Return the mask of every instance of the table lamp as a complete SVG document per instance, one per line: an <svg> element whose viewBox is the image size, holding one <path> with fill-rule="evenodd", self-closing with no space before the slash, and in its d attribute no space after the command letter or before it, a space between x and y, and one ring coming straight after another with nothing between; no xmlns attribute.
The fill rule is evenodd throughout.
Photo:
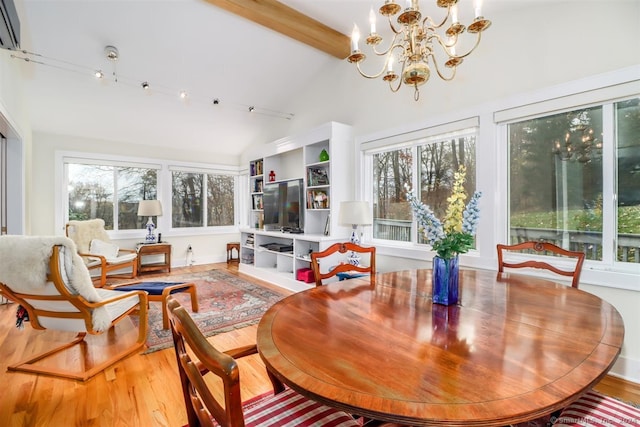
<svg viewBox="0 0 640 427"><path fill-rule="evenodd" d="M162 216L162 208L161 204L159 200L141 200L139 203L137 215L140 216L148 216L148 220L145 226L148 232L145 239L145 243L155 243L156 239L154 231L155 227L153 220L153 216Z"/></svg>
<svg viewBox="0 0 640 427"><path fill-rule="evenodd" d="M359 245L361 241L361 234L358 233L358 227L361 225L371 225L373 221L371 209L368 202L364 201L344 201L340 203L339 220L340 225L352 227L350 242ZM356 266L360 264L360 258L358 254L352 251L348 258L350 264Z"/></svg>

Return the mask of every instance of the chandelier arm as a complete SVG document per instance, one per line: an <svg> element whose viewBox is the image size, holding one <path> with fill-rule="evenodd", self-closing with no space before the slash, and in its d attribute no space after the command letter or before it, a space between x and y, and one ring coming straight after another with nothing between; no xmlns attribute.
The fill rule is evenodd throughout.
<svg viewBox="0 0 640 427"><path fill-rule="evenodd" d="M470 55L478 46L481 40L481 36L482 32L477 32L478 36L476 40L475 44L467 53L460 55L455 55L455 57L460 58L464 58Z"/></svg>
<svg viewBox="0 0 640 427"><path fill-rule="evenodd" d="M396 36L402 33L402 28L398 29L394 26L390 16L387 16L388 20L389 26L391 30Z"/></svg>
<svg viewBox="0 0 640 427"><path fill-rule="evenodd" d="M449 57L463 57L467 56L472 52L469 52L463 56L457 55L451 55L449 49L449 48L453 47L457 44L458 40L457 33L454 37L454 40L449 44L443 41L441 36L437 34L433 34L428 37L427 41L429 44L435 39ZM432 53L434 49L429 49L430 53ZM472 51L478 44L477 42ZM435 61L435 57L433 60Z"/></svg>
<svg viewBox="0 0 640 427"><path fill-rule="evenodd" d="M387 49L383 50L377 50L375 45L371 46L373 51L377 56L381 56L389 54L392 50L398 47L403 47L403 45L397 41L399 34L396 34L393 39L392 38L391 44Z"/></svg>
<svg viewBox="0 0 640 427"><path fill-rule="evenodd" d="M443 80L448 81L452 80L455 76L457 68L458 67L453 67L451 76L447 77L443 75L439 68L438 64L434 55L432 54L427 55L431 58L437 73L439 77Z"/></svg>
<svg viewBox="0 0 640 427"><path fill-rule="evenodd" d="M391 91L395 93L396 92L400 89L402 83L402 79L397 79L397 84L395 88L393 86L393 82L391 81L389 81L389 86Z"/></svg>
<svg viewBox="0 0 640 427"><path fill-rule="evenodd" d="M376 74L371 75L364 72L362 70L360 66L360 62L356 62L356 67L359 73L364 77L370 79L374 79L379 77L385 72L386 66L386 61L385 63L380 71Z"/></svg>
<svg viewBox="0 0 640 427"><path fill-rule="evenodd" d="M424 28L427 22L428 21L433 29L438 29L443 27L447 22L448 21L451 14L450 9L451 11L451 6L448 6L447 11L447 13L444 18L437 26L431 17L427 15L423 20L422 24L423 28Z"/></svg>

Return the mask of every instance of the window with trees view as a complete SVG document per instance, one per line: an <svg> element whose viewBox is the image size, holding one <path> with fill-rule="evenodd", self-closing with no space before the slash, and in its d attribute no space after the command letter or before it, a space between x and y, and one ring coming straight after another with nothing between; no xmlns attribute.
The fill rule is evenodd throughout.
<svg viewBox="0 0 640 427"><path fill-rule="evenodd" d="M421 233L411 233L415 226L411 209L406 199L405 184L415 189L424 203L429 205L438 217L443 217L446 210L447 200L451 193L454 172L458 170L460 165L465 165L467 169L467 179L465 183L466 194L472 194L476 187L476 158L475 154L477 129L473 129L421 139L401 147L390 147L382 151L371 153L373 176L373 238L396 241L411 241L413 235L417 235L418 243L424 243Z"/></svg>
<svg viewBox="0 0 640 427"><path fill-rule="evenodd" d="M143 228L143 221L147 220L137 216L138 202L144 199L157 199L157 170L152 168L77 163L67 162L66 166L68 195L68 220L85 220L97 218L102 218L105 222L105 228L109 230L126 230Z"/></svg>
<svg viewBox="0 0 640 427"><path fill-rule="evenodd" d="M638 250L640 246L640 114L639 99L635 98L516 122L508 125L509 149L509 199L510 241L544 240L565 248L585 252L587 259L602 261L640 262ZM609 186L602 176L613 175L617 170L617 180ZM612 218L617 226L609 228L603 218ZM607 251L607 242L618 242Z"/></svg>
<svg viewBox="0 0 640 427"><path fill-rule="evenodd" d="M228 175L196 173L179 171L172 171L172 228L183 228L209 226L230 226L234 225L235 181L234 176Z"/></svg>
<svg viewBox="0 0 640 427"><path fill-rule="evenodd" d="M137 216L139 200L161 199L166 222L171 216L171 228L186 228L232 226L235 224L235 189L237 181L237 173L208 173L173 170L169 173L163 173L168 169L167 165L145 163L123 160L99 160L86 157L65 157L63 161L65 177L67 216L66 220L83 220L102 218L105 222L106 229L115 231L143 229L148 218ZM171 188L171 201L163 201L158 188ZM156 224L163 219L153 218Z"/></svg>

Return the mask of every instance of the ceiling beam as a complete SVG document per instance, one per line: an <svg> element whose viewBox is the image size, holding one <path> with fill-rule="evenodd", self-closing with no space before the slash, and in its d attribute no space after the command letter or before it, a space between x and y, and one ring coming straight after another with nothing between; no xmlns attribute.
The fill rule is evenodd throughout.
<svg viewBox="0 0 640 427"><path fill-rule="evenodd" d="M209 3L271 29L322 51L340 59L345 59L350 53L349 38L345 35L275 0L205 0Z"/></svg>

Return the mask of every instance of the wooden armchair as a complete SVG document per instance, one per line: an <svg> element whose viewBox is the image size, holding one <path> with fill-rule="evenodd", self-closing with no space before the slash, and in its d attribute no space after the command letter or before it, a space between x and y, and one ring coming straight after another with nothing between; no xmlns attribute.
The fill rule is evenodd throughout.
<svg viewBox="0 0 640 427"><path fill-rule="evenodd" d="M368 273L373 281L375 277L376 269L375 261L376 251L376 247L364 247L348 242L342 243L335 243L323 251L311 253L311 264L315 279L316 286L322 286L323 280L343 274L364 274ZM327 259L331 256L337 253L344 254L349 251L352 251L358 254L369 254L368 266L360 265L354 265L347 263L339 263L332 265L329 269L322 272L320 263L322 259Z"/></svg>
<svg viewBox="0 0 640 427"><path fill-rule="evenodd" d="M560 275L572 278L572 287L578 288L581 271L585 257L585 253L574 251L569 251L550 243L533 241L510 245L497 244L498 266L498 272L503 273L504 267L513 268L536 268L548 270ZM519 252L526 251L529 253L532 251L541 255L548 253L563 257L561 259L572 259L574 266L572 269L561 269L546 262L533 260L527 260L520 262L506 262L504 259L504 252L515 251Z"/></svg>
<svg viewBox="0 0 640 427"><path fill-rule="evenodd" d="M71 240L64 237L43 238L18 236L1 236L0 241L0 252L3 262L0 266L0 292L26 309L29 321L33 328L77 333L75 339L29 358L25 361L9 365L8 370L45 374L85 381L126 356L145 346L147 330L147 297L145 292L122 292L94 288L89 273ZM128 326L124 324L106 340L98 340L98 346L85 339L86 335L99 335L109 331L135 311L139 316L139 326L135 327L130 320ZM55 340L65 333L53 334Z"/></svg>
<svg viewBox="0 0 640 427"><path fill-rule="evenodd" d="M106 283L107 277L120 277L133 278L137 277L137 251L128 249L122 249L113 244L105 230L105 224L103 219L93 219L84 221L69 221L66 225L66 235L74 241L77 247L79 255L83 257L89 270L100 269L100 274L97 286L102 288ZM111 272L124 269L131 268L131 275L116 274L108 274Z"/></svg>
<svg viewBox="0 0 640 427"><path fill-rule="evenodd" d="M274 376L269 374L274 390L274 395L259 400L244 408L240 397L240 374L236 359L258 353L255 344L224 352L216 350L201 332L188 313L176 300L170 297L168 304L170 320L179 372L186 406L189 426L219 426L214 421L225 427L242 427L246 426L265 427L320 427L324 426L341 427L355 427L360 425L348 414L307 399L290 389L286 389ZM208 387L205 376L210 373L220 378L224 389L224 406L218 401Z"/></svg>

